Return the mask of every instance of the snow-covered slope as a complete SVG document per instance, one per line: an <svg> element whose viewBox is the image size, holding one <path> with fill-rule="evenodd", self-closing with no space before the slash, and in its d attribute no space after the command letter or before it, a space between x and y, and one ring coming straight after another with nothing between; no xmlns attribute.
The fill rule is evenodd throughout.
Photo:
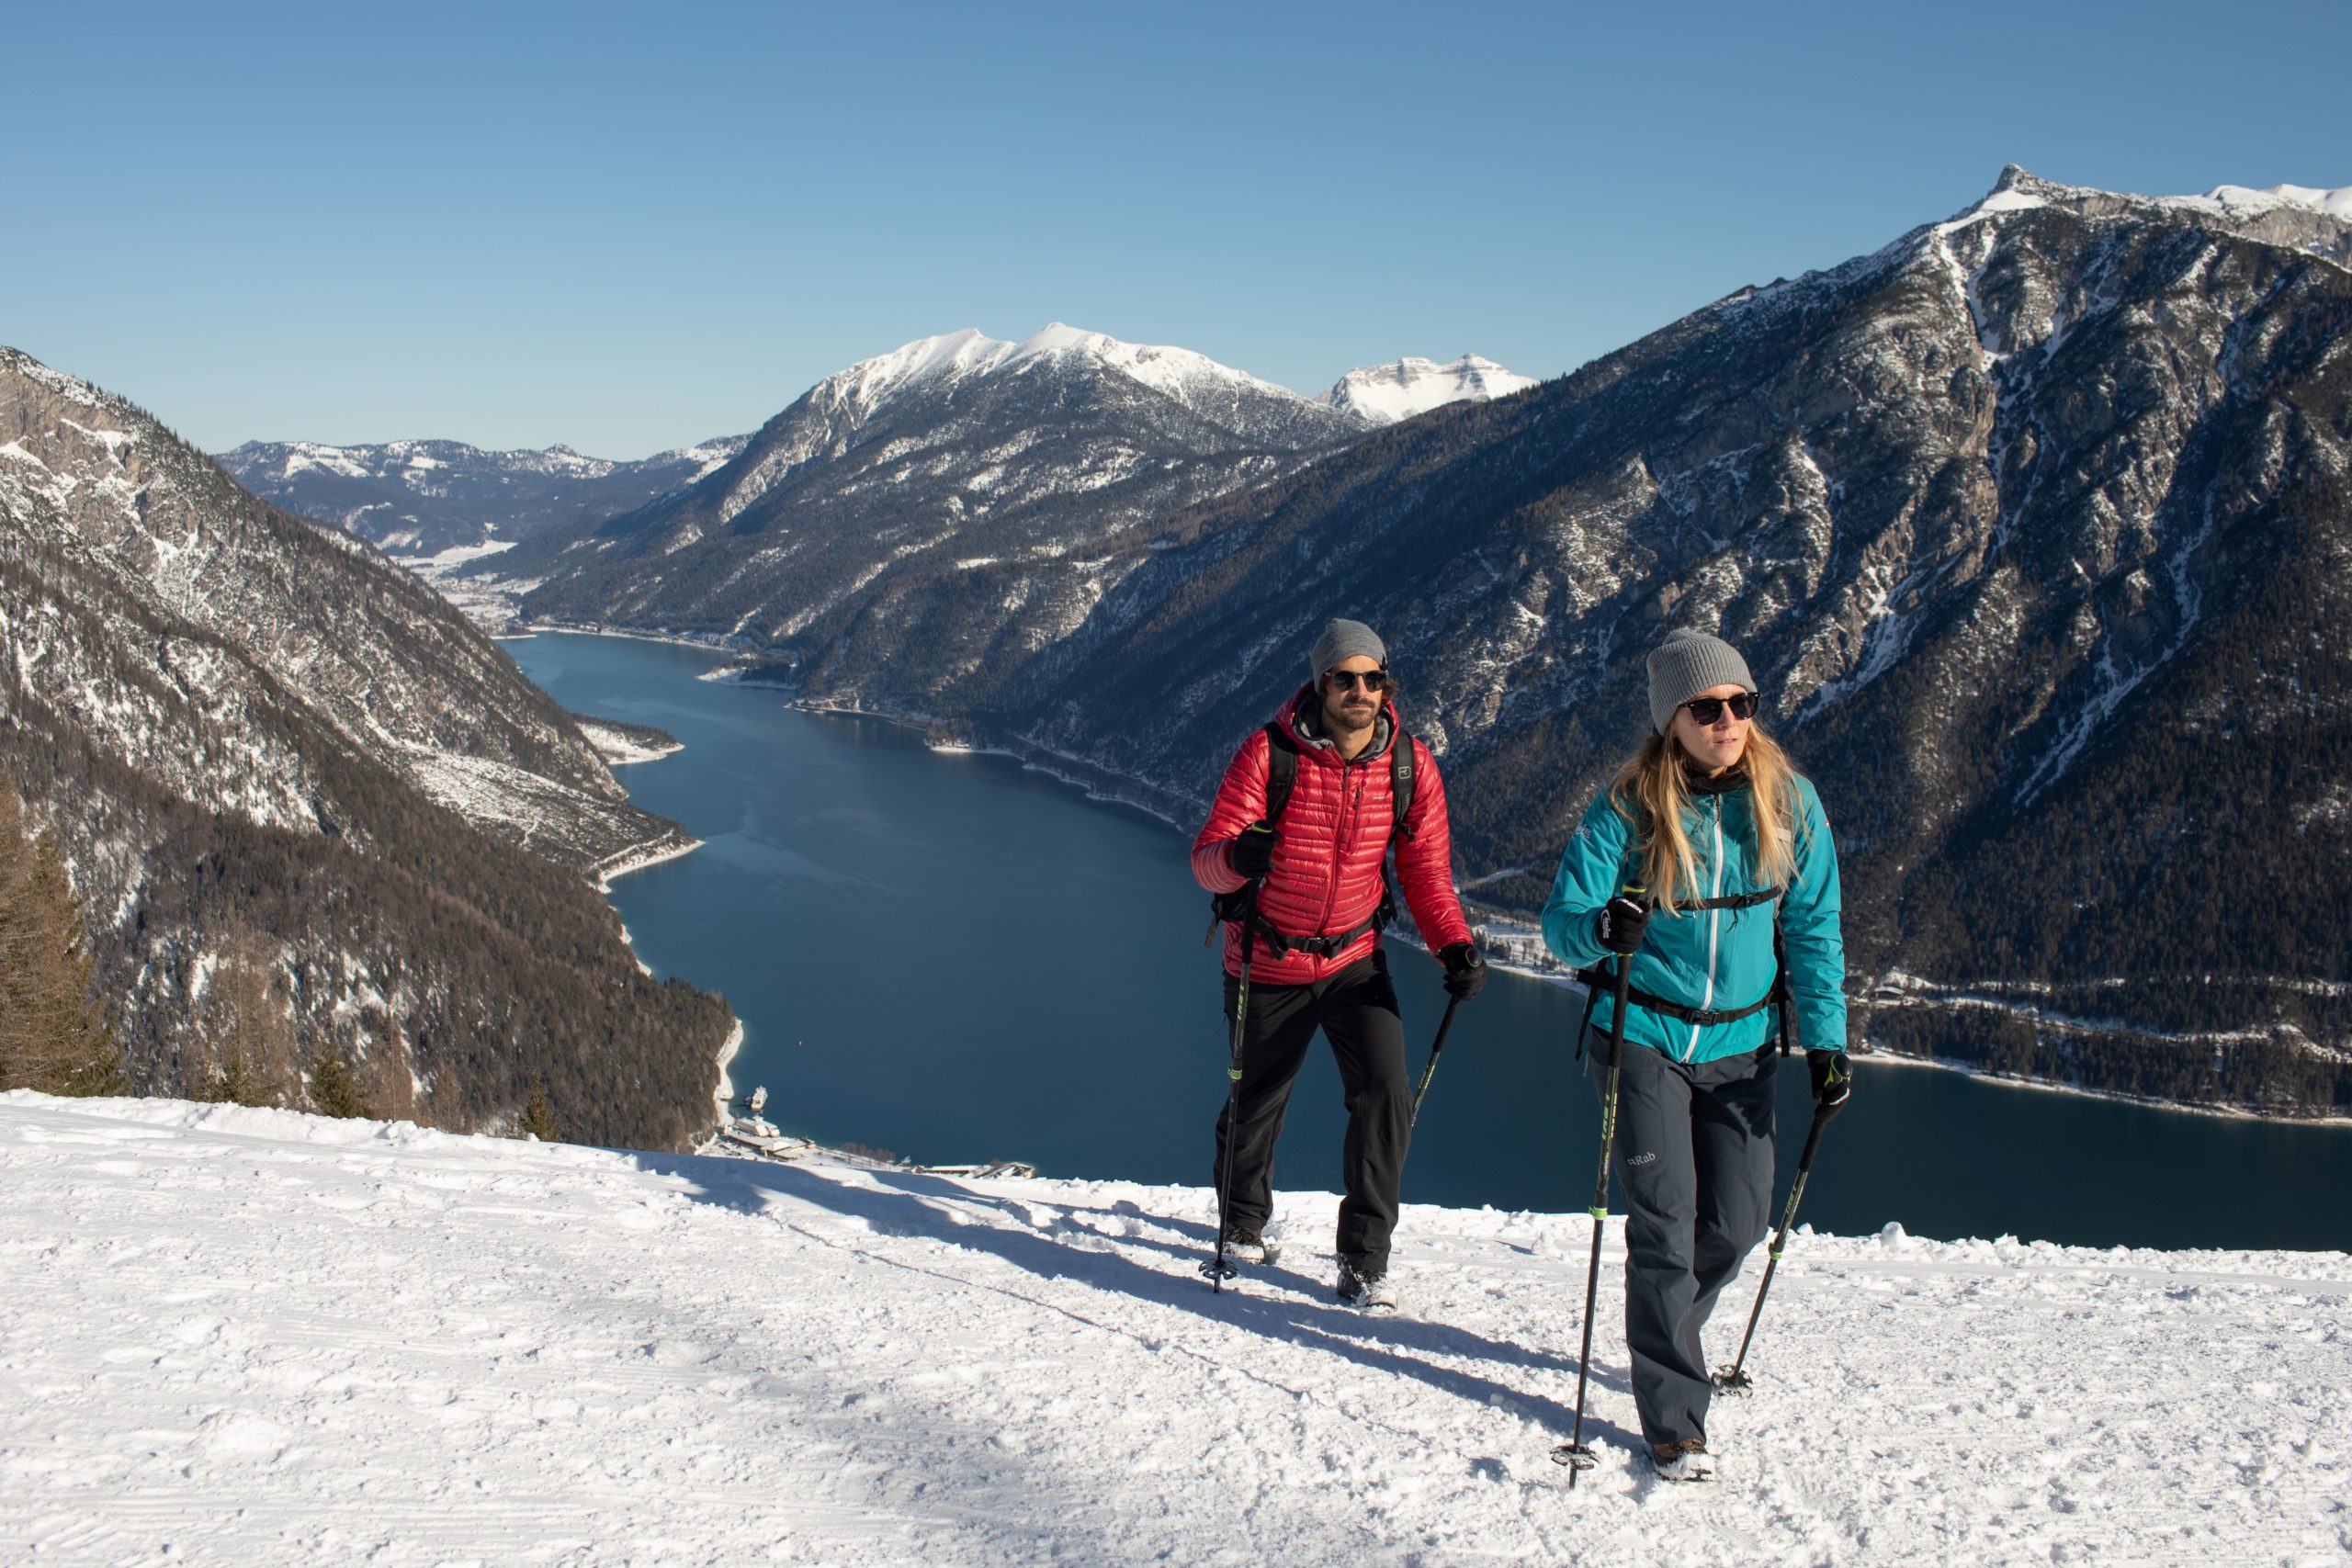
<svg viewBox="0 0 2352 1568"><path fill-rule="evenodd" d="M70 1101L1 1096L0 1559L69 1563L765 1562L1705 1563L2339 1562L2352 1548L2351 1260L2342 1254L2164 1253L1802 1235L1791 1247L1750 1360L1758 1395L1716 1408L1719 1479L1708 1488L1661 1488L1634 1458L1619 1321L1620 1233L1611 1224L1588 1430L1604 1459L1574 1494L1546 1455L1570 1419L1589 1222L1580 1217L1408 1208L1399 1238L1407 1312L1366 1320L1328 1300L1329 1195L1282 1201L1293 1249L1279 1267L1216 1296L1194 1274L1210 1203L1204 1191L1075 1181L959 1179L812 1162L791 1166L472 1139L390 1125L160 1101Z"/></svg>
<svg viewBox="0 0 2352 1568"><path fill-rule="evenodd" d="M685 839L680 829L639 810L560 708L438 599L351 538L262 504L133 405L0 346L0 559L24 564L0 580L0 629L28 691L115 753L195 804L300 831L338 833L346 816L320 784L314 750L291 738L280 713L320 726L352 753L392 771L481 829L582 868Z"/></svg>
<svg viewBox="0 0 2352 1568"><path fill-rule="evenodd" d="M1352 369L1317 400L1374 426L1395 423L1455 401L1482 401L1509 395L1536 384L1535 380L1473 354L1444 364L1419 357L1406 357L1386 364Z"/></svg>

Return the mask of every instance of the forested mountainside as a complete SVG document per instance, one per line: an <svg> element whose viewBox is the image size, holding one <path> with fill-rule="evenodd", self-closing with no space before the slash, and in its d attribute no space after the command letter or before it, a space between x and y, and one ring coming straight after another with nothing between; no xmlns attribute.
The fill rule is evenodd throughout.
<svg viewBox="0 0 2352 1568"><path fill-rule="evenodd" d="M924 682L770 660L759 673L815 700L934 716L1148 788L1178 813L1197 809L1238 739L1303 678L1303 651L1333 612L1366 617L1390 640L1412 724L1444 753L1463 876L1495 908L1532 912L1575 818L1638 737L1645 650L1671 625L1717 629L1747 651L1775 726L1828 798L1845 864L1849 951L1861 1029L1884 1043L2091 1087L2278 1111L2352 1110L2352 744L2346 694L2352 288L2346 224L2321 210L2250 192L2154 200L2057 186L2012 169L1983 203L1829 272L1742 291L1555 383L1379 431L1288 476L1140 525L1093 547L1103 593L1071 630L1028 657L961 648L925 661Z"/></svg>
<svg viewBox="0 0 2352 1568"><path fill-rule="evenodd" d="M311 442L248 442L216 458L244 488L293 513L336 525L398 556L412 558L523 539L544 529L590 524L636 508L703 478L740 452L750 437L738 434L626 463L588 457L561 445L538 451L489 451L457 441L415 440L340 446Z"/></svg>
<svg viewBox="0 0 2352 1568"><path fill-rule="evenodd" d="M200 1090L190 1052L224 963L252 975L311 1063L336 1054L411 1088L425 1120L458 1128L507 1125L542 1083L571 1136L674 1146L707 1122L717 1052L732 1022L722 1000L642 975L592 880L598 872L690 844L678 827L637 809L571 718L433 592L362 545L258 501L140 410L6 349L0 355L0 767L63 849L133 1089L171 1093Z"/></svg>
<svg viewBox="0 0 2352 1568"><path fill-rule="evenodd" d="M895 703L922 704L944 686L984 683L1079 626L1126 564L1112 542L1142 520L1273 479L1364 427L1352 417L1184 350L1138 345L1055 325L1017 344L967 332L922 340L827 378L766 424L735 459L689 489L590 531L548 532L496 560L492 570L537 587L523 602L531 618L561 624L616 624L737 642L807 666L811 681L834 688L888 686Z"/></svg>
<svg viewBox="0 0 2352 1568"><path fill-rule="evenodd" d="M1867 1032L1890 1043L2096 1087L2280 1109L2352 1108L2352 807L2348 807L2352 389L2345 225L2312 210L2204 199L2154 201L2062 187L2012 169L1985 202L1831 272L1742 292L1534 394L1442 412L1365 441L1283 486L1173 519L1135 545L1138 565L1080 629L1006 682L984 716L1033 744L1203 796L1235 738L1300 679L1299 651L1331 611L1363 615L1391 639L1413 724L1444 750L1464 874L1498 905L1532 909L1576 816L1637 739L1645 650L1671 625L1718 629L1747 652L1775 724L1829 799L1845 865L1849 952Z"/></svg>

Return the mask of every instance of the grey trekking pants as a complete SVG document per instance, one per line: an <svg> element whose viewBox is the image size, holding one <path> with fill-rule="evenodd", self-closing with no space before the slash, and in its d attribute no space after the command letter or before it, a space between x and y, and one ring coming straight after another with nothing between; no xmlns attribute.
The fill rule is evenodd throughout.
<svg viewBox="0 0 2352 1568"><path fill-rule="evenodd" d="M1713 1062L1685 1065L1652 1048L1628 1042L1623 1048L1613 1163L1627 1202L1626 1329L1633 1390L1645 1438L1653 1445L1704 1436L1711 1388L1700 1335L1724 1287L1736 1276L1746 1256L1766 1234L1773 1171L1775 1046ZM1596 1029L1587 1038L1588 1059L1597 1091L1606 1095L1609 1036Z"/></svg>

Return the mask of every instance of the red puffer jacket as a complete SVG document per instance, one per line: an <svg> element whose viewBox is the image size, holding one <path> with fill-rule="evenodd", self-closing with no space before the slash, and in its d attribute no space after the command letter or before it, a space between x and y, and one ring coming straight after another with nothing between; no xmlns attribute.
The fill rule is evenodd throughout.
<svg viewBox="0 0 2352 1568"><path fill-rule="evenodd" d="M1310 685L1283 705L1278 719L1300 750L1295 783L1282 816L1272 866L1259 898L1261 915L1283 934L1307 937L1346 931L1370 918L1383 897L1382 869L1395 822L1392 762L1385 746L1346 762L1330 747L1304 739L1295 722L1301 703L1317 700ZM1395 834L1399 890L1431 952L1472 939L1452 883L1449 825L1442 780L1430 751L1415 739L1416 754L1408 836ZM1232 892L1245 884L1227 864L1228 844L1250 824L1266 816L1270 740L1263 728L1253 732L1232 761L1191 855L1196 880L1212 893ZM1378 943L1377 934L1369 931L1329 958L1301 952L1278 955L1259 937L1251 964L1252 982L1280 985L1312 984L1367 957ZM1238 975L1241 957L1240 925L1226 925L1225 967ZM1403 734L1392 704L1385 709L1391 736Z"/></svg>

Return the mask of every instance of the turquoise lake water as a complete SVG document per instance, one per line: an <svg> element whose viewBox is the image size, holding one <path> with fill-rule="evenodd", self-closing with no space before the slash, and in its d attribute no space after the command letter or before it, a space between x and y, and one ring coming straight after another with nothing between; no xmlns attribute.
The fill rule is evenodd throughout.
<svg viewBox="0 0 2352 1568"><path fill-rule="evenodd" d="M695 649L613 638L546 635L504 645L526 673L571 710L663 728L685 744L682 754L618 770L639 804L684 823L705 847L615 883L613 897L645 963L728 996L747 1028L733 1080L769 1089L771 1121L827 1144L854 1142L932 1163L1021 1158L1046 1175L1207 1184L1213 1126L1223 1107L1227 1047L1204 896L1187 869L1189 834L996 756L934 753L901 727L787 710L776 693L696 680L715 660ZM2352 1127L2284 1125L2145 1107L1861 1059L1855 1103L1828 1129L1804 1200L1804 1221L1850 1235L1897 1223L1917 1235L2020 1237L2090 1245L2352 1248ZM1590 1198L1599 1118L1593 1096L1570 1057L1581 994L1545 981L1498 974L1458 1015L1419 1123L1404 1186L1407 1202L1576 1212ZM1295 1091L1276 1165L1279 1188L1337 1190L1343 1114L1337 1073L1318 1045ZM1417 1073L1445 1003L1436 964L1418 948L1390 944ZM1782 1188L1811 1112L1801 1063L1781 1082Z"/></svg>

